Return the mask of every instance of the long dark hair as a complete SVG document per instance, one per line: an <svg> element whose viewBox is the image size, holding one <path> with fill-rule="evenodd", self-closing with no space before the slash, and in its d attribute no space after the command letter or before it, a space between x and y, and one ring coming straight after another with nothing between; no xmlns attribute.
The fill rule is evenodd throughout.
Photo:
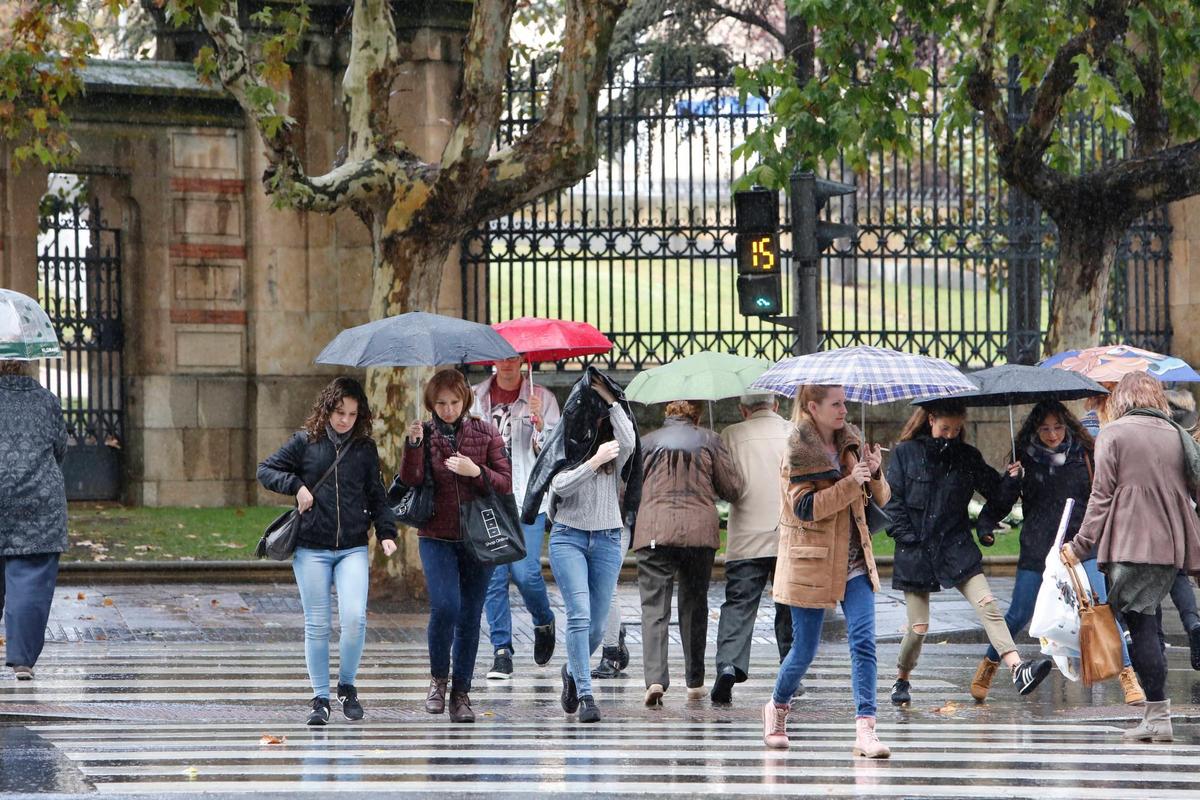
<svg viewBox="0 0 1200 800"><path fill-rule="evenodd" d="M1037 437L1037 430L1048 415L1054 415L1069 429L1075 440L1089 453L1094 450L1094 439L1063 403L1056 400L1045 400L1035 405L1017 434L1016 445L1018 452L1023 452Z"/></svg>
<svg viewBox="0 0 1200 800"><path fill-rule="evenodd" d="M345 398L355 399L358 406L358 415L350 436L354 439L370 438L373 416L366 394L360 382L353 378L340 376L329 383L318 396L309 415L303 423L303 429L307 432L310 443L325 435L325 429L331 415Z"/></svg>
<svg viewBox="0 0 1200 800"><path fill-rule="evenodd" d="M947 416L952 417L966 417L967 413L966 408L962 401L950 399L944 399L930 402L918 407L906 423L897 441L902 442L911 440L923 435L932 436L930 418ZM958 441L965 441L965 425L958 437Z"/></svg>

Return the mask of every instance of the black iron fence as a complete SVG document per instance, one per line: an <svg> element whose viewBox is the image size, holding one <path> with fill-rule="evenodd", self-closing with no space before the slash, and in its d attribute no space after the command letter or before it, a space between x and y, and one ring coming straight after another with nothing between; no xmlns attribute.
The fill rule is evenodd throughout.
<svg viewBox="0 0 1200 800"><path fill-rule="evenodd" d="M64 358L43 362L42 383L60 398L71 444L64 470L69 496L73 499L113 499L120 493L120 451L124 443L123 330L121 292L121 231L104 224L99 203L72 190L67 198L53 192L43 199L39 230L39 293L57 334Z"/></svg>
<svg viewBox="0 0 1200 800"><path fill-rule="evenodd" d="M576 186L534 203L467 236L462 252L464 306L468 317L491 322L527 315L591 321L617 345L601 362L610 368L654 366L700 350L712 349L777 359L791 352L794 331L738 314L731 183L743 170L730 153L769 112L760 98L740 102L729 75L697 72L681 77L647 73L646 62L636 59L611 76L602 94L597 134L601 160L597 169ZM1006 186L997 173L984 126L945 133L932 116L909 119L915 154L877 153L861 176L835 163L826 171L831 178L856 183L858 192L834 202L833 217L857 222L858 236L838 242L822 264L820 333L823 348L867 343L939 356L965 367L980 367L1007 360L1029 360L1037 353L1048 314L1056 247L1053 227L1033 204ZM1161 213L1131 229L1114 272L1104 338L1164 350L1170 347L1167 287L1170 227ZM533 68L510 70L506 111L499 136L502 145L531 127L548 76ZM1068 143L1081 160L1105 160L1122 151L1125 144L1083 122L1072 127ZM934 87L929 108L939 108L941 88ZM792 308L789 281L784 281L785 308Z"/></svg>

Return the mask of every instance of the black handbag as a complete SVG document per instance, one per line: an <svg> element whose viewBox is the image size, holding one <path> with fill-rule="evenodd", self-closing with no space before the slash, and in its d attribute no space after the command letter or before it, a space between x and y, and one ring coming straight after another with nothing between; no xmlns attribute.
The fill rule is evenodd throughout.
<svg viewBox="0 0 1200 800"><path fill-rule="evenodd" d="M868 532L873 534L890 529L894 522L892 518L873 498L870 494L864 491L865 514Z"/></svg>
<svg viewBox="0 0 1200 800"><path fill-rule="evenodd" d="M387 500L398 522L411 527L420 528L427 524L433 517L435 509L435 488L432 464L432 453L429 442L429 431L425 431L424 444L424 477L422 483L414 486L409 486L402 481L399 474L395 475L394 479L387 492Z"/></svg>
<svg viewBox="0 0 1200 800"><path fill-rule="evenodd" d="M478 562L487 566L496 566L519 561L526 556L524 537L514 496L510 493L498 494L494 490L484 470L482 476L487 490L486 494L461 503L459 508L460 524L464 545L468 553Z"/></svg>
<svg viewBox="0 0 1200 800"><path fill-rule="evenodd" d="M255 550L256 557L284 561L291 557L295 550L301 515L297 507L280 515L268 525ZM338 463L353 446L353 441L345 444L331 465L310 489L314 497L318 488L334 471Z"/></svg>

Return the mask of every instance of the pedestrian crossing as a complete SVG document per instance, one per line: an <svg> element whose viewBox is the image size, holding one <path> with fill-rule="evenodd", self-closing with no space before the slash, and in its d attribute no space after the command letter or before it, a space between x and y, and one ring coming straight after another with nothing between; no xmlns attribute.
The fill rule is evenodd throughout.
<svg viewBox="0 0 1200 800"><path fill-rule="evenodd" d="M358 724L345 721L335 705L332 724L321 729L301 725L310 693L299 641L291 644L95 644L48 648L32 683L0 679L0 715L17 715L104 796L346 792L394 797L471 796L696 796L765 797L800 794L839 797L989 797L1077 798L1092 790L1108 798L1200 797L1200 749L1185 732L1173 745L1124 745L1112 719L1057 719L1053 701L1023 705L1008 686L988 706L972 707L964 689L975 664L975 647L925 657L927 675L914 682L913 708L899 711L886 704L887 670L880 670L880 735L894 752L890 761L855 760L850 753L854 733L845 645L825 646L805 681L807 693L794 704L789 751L765 750L758 712L770 691L776 668L771 647L756 647L749 681L736 686L732 708L684 696L681 664L671 663L675 680L660 709L645 709L637 644L627 678L593 682L605 721L585 727L565 717L558 705L560 654L544 669L519 658L514 681L477 680L471 696L479 721L459 726L421 710L428 678L425 648L412 644L368 644L358 684L368 717ZM1076 688L1059 684L1049 692L1055 698ZM39 713L59 719L36 722Z"/></svg>

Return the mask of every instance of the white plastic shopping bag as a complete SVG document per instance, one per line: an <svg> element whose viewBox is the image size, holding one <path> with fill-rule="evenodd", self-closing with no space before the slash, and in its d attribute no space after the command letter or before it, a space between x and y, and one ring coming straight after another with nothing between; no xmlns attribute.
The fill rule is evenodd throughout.
<svg viewBox="0 0 1200 800"><path fill-rule="evenodd" d="M1029 629L1030 635L1040 640L1043 653L1052 657L1062 673L1071 680L1079 680L1078 662L1081 654L1079 645L1080 603L1068 570L1075 569L1081 586L1091 586L1081 565L1069 568L1061 561L1060 552L1075 500L1067 499L1054 544L1046 557L1042 580Z"/></svg>

